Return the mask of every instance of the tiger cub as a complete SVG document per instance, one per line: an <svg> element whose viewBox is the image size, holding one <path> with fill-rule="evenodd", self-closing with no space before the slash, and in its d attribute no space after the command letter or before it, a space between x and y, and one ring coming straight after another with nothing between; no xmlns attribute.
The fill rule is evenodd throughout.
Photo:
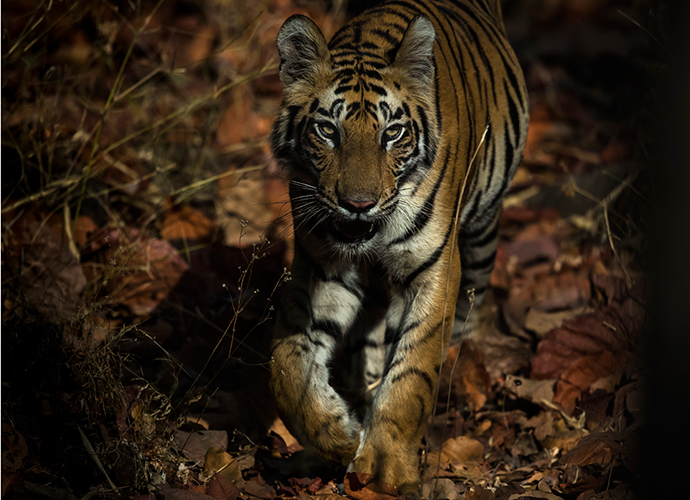
<svg viewBox="0 0 690 500"><path fill-rule="evenodd" d="M282 294L272 346L271 389L278 408L301 443L354 471L372 474L378 482L393 484L404 495L418 495L419 479L417 452L434 404L437 377L456 323L462 324L469 309L465 290L472 288L478 301L487 287L494 260L502 198L517 167L526 139L529 112L522 71L507 41L498 0L392 0L364 12L344 27L327 43L318 27L307 17L295 15L286 20L277 37L283 97L271 135L272 153L288 172L295 238L293 277ZM344 351L350 354L355 388L369 393L368 407L358 413L335 386L334 353Z"/></svg>

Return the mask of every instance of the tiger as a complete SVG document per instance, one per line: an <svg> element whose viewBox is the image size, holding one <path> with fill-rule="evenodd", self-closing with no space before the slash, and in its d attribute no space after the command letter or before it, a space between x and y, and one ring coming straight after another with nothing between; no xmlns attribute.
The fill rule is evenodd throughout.
<svg viewBox="0 0 690 500"><path fill-rule="evenodd" d="M271 154L287 173L295 239L291 280L285 285L277 312L271 349L270 388L279 413L302 445L354 472L369 473L377 484L391 484L404 496L420 495L418 452L435 401L439 372L451 340L457 341L472 303L467 291L473 289L475 308L488 288L497 248L497 233L503 197L521 159L528 127L528 102L523 73L506 36L499 0L390 0L364 11L341 28L328 43L317 25L306 16L294 15L285 20L276 37L283 94L270 135ZM359 408L336 382L340 372L334 361L338 352L351 356L345 363L360 394L370 395Z"/></svg>

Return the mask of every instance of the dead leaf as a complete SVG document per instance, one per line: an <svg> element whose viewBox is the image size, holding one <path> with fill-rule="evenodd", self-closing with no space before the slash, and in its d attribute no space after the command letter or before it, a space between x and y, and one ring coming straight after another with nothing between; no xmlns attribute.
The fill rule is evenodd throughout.
<svg viewBox="0 0 690 500"><path fill-rule="evenodd" d="M266 484L266 483L260 475L257 475L250 480L246 482L242 489L247 493L256 497L264 499L272 499L276 497L276 493L274 489Z"/></svg>
<svg viewBox="0 0 690 500"><path fill-rule="evenodd" d="M553 401L561 406L566 412L571 413L575 408L577 400L582 392L588 390L597 381L609 377L619 381L626 366L629 356L626 352L616 354L607 350L594 354L589 354L579 358L571 364L560 377L557 383L556 392Z"/></svg>
<svg viewBox="0 0 690 500"><path fill-rule="evenodd" d="M580 308L570 309L554 312L544 312L534 308L529 309L525 318L524 323L525 328L534 332L540 338L544 336L550 331L556 328L561 327L564 321L589 312L584 306Z"/></svg>
<svg viewBox="0 0 690 500"><path fill-rule="evenodd" d="M551 402L553 400L554 392L555 379L539 380L534 380L516 376L509 375L506 379L506 388L510 391L514 393L519 397L527 400L539 405L543 404L543 401Z"/></svg>
<svg viewBox="0 0 690 500"><path fill-rule="evenodd" d="M450 395L451 405L457 405L468 404L475 412L485 405L490 388L491 381L484 365L484 357L471 340L465 340L462 344L461 352L457 347L450 347L442 369L439 385L439 408L445 409L447 399ZM451 374L453 378L451 383Z"/></svg>
<svg viewBox="0 0 690 500"><path fill-rule="evenodd" d="M223 230L224 236L224 242L227 246L244 248L260 242L274 218L270 206L267 205L264 190L264 177L261 172L249 172L236 179L232 189L227 189L223 191L221 200L217 205L216 219Z"/></svg>
<svg viewBox="0 0 690 500"><path fill-rule="evenodd" d="M28 455L28 449L26 441L22 434L9 424L2 422L2 473L16 472L22 468L25 460Z"/></svg>
<svg viewBox="0 0 690 500"><path fill-rule="evenodd" d="M495 494L491 490L482 488L481 486L475 485L468 490L466 494L466 500L495 500Z"/></svg>
<svg viewBox="0 0 690 500"><path fill-rule="evenodd" d="M98 229L98 227L90 217L86 216L80 215L74 223L74 239L76 244L80 247L85 247L87 244L91 235L95 233Z"/></svg>
<svg viewBox="0 0 690 500"><path fill-rule="evenodd" d="M604 433L598 433L596 434L591 434L580 439L576 446L570 450L560 459L562 463L575 465L581 467L594 464L605 465L612 461L612 459L621 453L621 448L619 444Z"/></svg>
<svg viewBox="0 0 690 500"><path fill-rule="evenodd" d="M460 498L455 488L455 484L450 478L437 478L423 483L421 488L422 498L428 498L450 500L454 500Z"/></svg>
<svg viewBox="0 0 690 500"><path fill-rule="evenodd" d="M490 377L492 384L503 378L506 374L520 372L524 367L529 366L530 359L533 355L530 341L510 335L507 335L503 332L494 329L489 333L481 336L472 340L483 355L485 368Z"/></svg>
<svg viewBox="0 0 690 500"><path fill-rule="evenodd" d="M344 483L345 491L348 496L357 500L392 500L399 497L396 487L388 484L375 482L373 477L370 474L358 472L349 472L345 474Z"/></svg>
<svg viewBox="0 0 690 500"><path fill-rule="evenodd" d="M235 483L240 487L244 487L244 482L242 474L243 467L239 459L236 459L231 455L220 448L212 447L206 452L204 466L204 473L206 477L213 477L221 475Z"/></svg>
<svg viewBox="0 0 690 500"><path fill-rule="evenodd" d="M524 424L524 428L534 428L533 435L540 443L544 442L549 437L555 435L558 431L557 427L555 426L553 413L549 411L543 411L528 419Z"/></svg>
<svg viewBox="0 0 690 500"><path fill-rule="evenodd" d="M579 428L573 429L568 428L562 420L556 420L554 421L556 433L547 435L542 441L542 445L549 450L553 450L559 453L566 452L575 447L582 437L586 435L587 431L584 429Z"/></svg>
<svg viewBox="0 0 690 500"><path fill-rule="evenodd" d="M81 294L87 282L85 275L79 262L70 249L68 238L62 232L62 219L50 219L45 223L35 220L20 220L15 226L17 248L3 248L3 261L10 261L20 277L19 285L24 288L28 300L40 311L49 316L69 317L74 315L82 304Z"/></svg>
<svg viewBox="0 0 690 500"><path fill-rule="evenodd" d="M562 498L552 493L536 490L538 491L531 491L523 493L514 494L509 497L508 496L508 500L528 500L535 499L558 500L562 500Z"/></svg>
<svg viewBox="0 0 690 500"><path fill-rule="evenodd" d="M228 436L226 431L216 430L208 430L193 432L192 433L176 429L174 437L174 441L186 457L197 462L201 462L204 458L210 448L226 450L228 442Z"/></svg>
<svg viewBox="0 0 690 500"><path fill-rule="evenodd" d="M242 85L234 87L230 97L231 101L219 123L216 134L216 142L221 147L225 147L258 138L267 134L266 125L262 123L260 115L253 109L254 97L250 86Z"/></svg>
<svg viewBox="0 0 690 500"><path fill-rule="evenodd" d="M560 253L560 244L554 236L548 235L544 235L532 239L522 240L517 239L506 247L506 253L508 257L514 256L518 265L523 267L531 263L538 261L547 261L551 262L556 260Z"/></svg>
<svg viewBox="0 0 690 500"><path fill-rule="evenodd" d="M155 486L159 490L159 494L163 499L170 500L213 500L213 497L206 494L198 493L187 490L185 490L174 488L165 484L159 484Z"/></svg>
<svg viewBox="0 0 690 500"><path fill-rule="evenodd" d="M286 448L286 452L292 452L299 451L303 448L296 439L289 431L285 426L282 420L277 416L267 430L274 432L284 441Z"/></svg>
<svg viewBox="0 0 690 500"><path fill-rule="evenodd" d="M176 249L166 241L151 237L135 229L119 231L111 231L105 239L105 245L101 247L100 259L112 270L112 277L105 279L106 288L110 293L114 300L129 308L134 315L148 315L173 291L189 268L188 264L180 257ZM185 290L193 294L193 290Z"/></svg>
<svg viewBox="0 0 690 500"><path fill-rule="evenodd" d="M531 377L537 379L556 378L562 373L577 359L587 354L594 354L619 345L616 332L616 325L620 325L611 309L604 308L595 312L573 318L564 322L562 327L552 330L538 343L536 356L531 359Z"/></svg>
<svg viewBox="0 0 690 500"><path fill-rule="evenodd" d="M199 211L190 206L184 206L178 209L172 209L166 212L161 233L162 238L168 241L179 240L193 242L209 241L216 229L216 225Z"/></svg>
<svg viewBox="0 0 690 500"><path fill-rule="evenodd" d="M480 441L464 436L457 436L459 437L449 439L444 442L440 454L442 462L449 462L454 465L464 465L470 463L476 463L482 460L484 452L484 447ZM431 461L431 453L430 458Z"/></svg>
<svg viewBox="0 0 690 500"><path fill-rule="evenodd" d="M206 494L216 500L237 500L241 495L241 491L232 481L221 474L217 474L207 483Z"/></svg>

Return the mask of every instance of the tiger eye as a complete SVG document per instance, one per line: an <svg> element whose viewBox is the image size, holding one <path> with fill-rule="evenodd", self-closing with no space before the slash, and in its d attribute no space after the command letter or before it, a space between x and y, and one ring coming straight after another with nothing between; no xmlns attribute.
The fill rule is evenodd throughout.
<svg viewBox="0 0 690 500"><path fill-rule="evenodd" d="M316 126L320 133L328 137L335 135L336 131L334 127L326 123L320 123L316 125Z"/></svg>
<svg viewBox="0 0 690 500"><path fill-rule="evenodd" d="M385 138L390 140L399 137L403 130L403 127L398 125L394 125L385 130L384 133Z"/></svg>

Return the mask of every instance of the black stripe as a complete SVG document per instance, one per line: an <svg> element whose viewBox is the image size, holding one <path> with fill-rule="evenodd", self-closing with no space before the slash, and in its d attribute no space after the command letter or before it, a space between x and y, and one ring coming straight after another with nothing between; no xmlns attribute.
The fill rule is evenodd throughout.
<svg viewBox="0 0 690 500"><path fill-rule="evenodd" d="M340 325L335 321L326 319L320 320L314 320L311 326L312 330L317 330L321 331L325 333L331 337L337 340L342 339L343 335L342 329Z"/></svg>
<svg viewBox="0 0 690 500"><path fill-rule="evenodd" d="M478 270L487 268L493 265L496 257L496 251L494 250L489 256L477 261L469 262L462 266L462 269L467 271L474 270Z"/></svg>
<svg viewBox="0 0 690 500"><path fill-rule="evenodd" d="M474 199L469 209L464 208L462 214L463 218L465 217L468 222L473 220L476 215L478 211L478 207L484 190L480 189L473 195Z"/></svg>
<svg viewBox="0 0 690 500"><path fill-rule="evenodd" d="M363 297L361 291L356 288L349 285L339 276L334 276L324 281L336 283L349 292L358 298L359 301L361 301Z"/></svg>
<svg viewBox="0 0 690 500"><path fill-rule="evenodd" d="M289 294L285 292L282 294L282 298L279 309L279 317L280 321L290 333L305 333L312 320L311 297L307 291L299 287L290 287Z"/></svg>
<svg viewBox="0 0 690 500"><path fill-rule="evenodd" d="M309 267L318 279L322 281L329 281L325 271L312 257L302 244L302 243L300 238L295 238L295 250L299 252L300 257L304 259Z"/></svg>
<svg viewBox="0 0 690 500"><path fill-rule="evenodd" d="M380 412L376 412L376 424L386 423L391 424L397 428L400 433L403 433L403 428L401 424L397 421L389 416Z"/></svg>
<svg viewBox="0 0 690 500"><path fill-rule="evenodd" d="M426 423L426 419L427 413L426 404L423 397L418 394L417 393L416 397L419 404L420 417L418 419L417 425L417 429L418 429L423 425Z"/></svg>
<svg viewBox="0 0 690 500"><path fill-rule="evenodd" d="M491 200L488 205L488 210L492 209L500 202L503 197L504 193L511 181L510 176L504 174L502 183L498 191ZM513 150L511 146L505 151L512 156L513 154ZM505 168L507 172L510 167L510 163L506 162Z"/></svg>
<svg viewBox="0 0 690 500"><path fill-rule="evenodd" d="M494 224L493 228L487 234L477 241L473 239L466 238L465 240L470 246L479 248L484 246L495 240L498 234L499 224Z"/></svg>
<svg viewBox="0 0 690 500"><path fill-rule="evenodd" d="M294 127L294 121L298 112L300 111L301 107L297 105L293 105L288 107L288 118L286 132L285 131L286 140L290 140L293 139Z"/></svg>
<svg viewBox="0 0 690 500"><path fill-rule="evenodd" d="M516 138L515 145L519 142L518 138L520 134L521 124L521 120L516 106L515 101L510 94L509 90L505 81L504 82L504 86L509 107L509 115L512 127Z"/></svg>
<svg viewBox="0 0 690 500"><path fill-rule="evenodd" d="M396 38L387 32L380 29L373 29L372 31L371 29L371 34L378 36L382 38L387 41L390 45L395 46L397 46L400 42L400 40Z"/></svg>
<svg viewBox="0 0 690 500"><path fill-rule="evenodd" d="M441 321L429 329L421 338L417 339L413 342L411 342L407 345L403 351L413 350L436 336L437 333L441 328L443 321ZM414 326L420 326L421 322L415 322Z"/></svg>
<svg viewBox="0 0 690 500"><path fill-rule="evenodd" d="M368 347L373 348L379 348L383 346L372 340L367 338L363 338L360 337L351 345L350 350L353 352L361 352L364 348Z"/></svg>
<svg viewBox="0 0 690 500"><path fill-rule="evenodd" d="M427 224L431 217L437 194L448 167L450 158L450 149L447 149L442 169L432 191L425 201L421 209L416 215L412 226L402 235L391 242L391 245L405 242L420 232Z"/></svg>
<svg viewBox="0 0 690 500"><path fill-rule="evenodd" d="M431 377L427 373L422 370L418 368L409 368L393 377L390 381L391 384L397 383L401 380L410 376L416 376L422 379L426 384L428 388L430 393L433 393L434 387L434 383Z"/></svg>
<svg viewBox="0 0 690 500"><path fill-rule="evenodd" d="M414 16L408 16L404 13L398 10L390 8L391 3L372 9L372 13L376 12L380 12L384 14L395 16L403 20L406 25L410 23ZM396 27L400 27L401 33L405 31L406 27L398 25L394 23L388 23L387 26Z"/></svg>
<svg viewBox="0 0 690 500"><path fill-rule="evenodd" d="M419 266L409 275L405 278L403 286L406 288L410 286L410 285L418 275L435 264L439 260L448 241L454 224L450 223L443 242L425 262Z"/></svg>
<svg viewBox="0 0 690 500"><path fill-rule="evenodd" d="M352 57L359 58L365 57L369 57L375 59L379 59L386 60L383 56L374 52L359 50L343 50L339 47L333 49L332 58L347 58L347 61L344 62L343 66L347 66L352 65Z"/></svg>
<svg viewBox="0 0 690 500"><path fill-rule="evenodd" d="M374 84L370 83L369 82L369 86L372 91L383 97L387 97L387 92L384 88Z"/></svg>

